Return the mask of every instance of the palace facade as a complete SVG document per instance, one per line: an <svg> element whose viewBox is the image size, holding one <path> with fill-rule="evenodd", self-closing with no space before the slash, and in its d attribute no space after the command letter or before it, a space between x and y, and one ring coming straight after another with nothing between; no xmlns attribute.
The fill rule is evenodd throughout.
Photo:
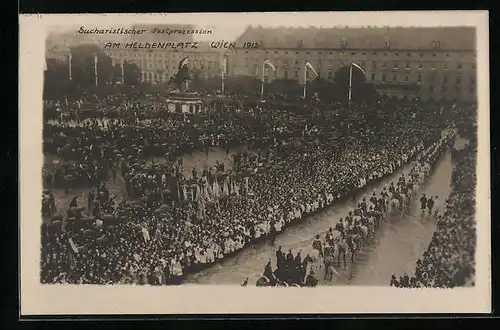
<svg viewBox="0 0 500 330"><path fill-rule="evenodd" d="M249 27L237 40L236 45L242 45L246 42L260 42L260 49L249 49L237 48L229 51L228 75L248 75L262 78L262 64L267 58L275 65L276 71L272 72L266 66L264 78L267 82L276 79L293 79L303 84L305 74L308 81L316 78L310 70L304 73L304 63L309 60L322 79L333 80L338 69L354 62L365 69L367 81L373 83L379 92L391 96L417 96L423 99L439 99L462 100L472 102L476 100L476 54L475 29L468 27L406 28L399 27L333 28L273 28Z"/></svg>

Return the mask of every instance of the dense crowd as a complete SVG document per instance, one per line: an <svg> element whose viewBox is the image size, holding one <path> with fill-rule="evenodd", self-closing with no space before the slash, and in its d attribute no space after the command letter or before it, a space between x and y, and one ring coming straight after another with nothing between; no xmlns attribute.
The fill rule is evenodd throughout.
<svg viewBox="0 0 500 330"><path fill-rule="evenodd" d="M131 121L121 118L105 121L79 121L76 126L64 119L51 123L44 133L49 142L46 150L56 149L60 156L75 160L80 168L96 164L93 170L104 174L91 183L98 188L89 195L87 203L74 199L68 210L52 210L52 222L43 225L42 282L89 283L124 283L161 284L168 283L226 256L261 238L275 235L285 227L349 194L354 189L361 188L371 181L393 172L417 154L440 139L443 123L437 112L428 111L423 114L415 111L415 105L387 102L358 113L355 119L340 125L337 116L316 118L303 114L284 112L262 107L240 111L183 116L169 116ZM191 176L183 174L181 159L177 156L189 150L182 148L172 151L170 146L195 144L201 137L212 137L210 145L221 146L228 140L252 146L256 151L235 155L235 167L229 169L220 164L215 168L194 169ZM122 201L112 199L104 184L108 170L121 172L127 184L130 197ZM144 161L150 155L147 148L166 145L164 164L149 164ZM169 126L170 130L150 130L152 123ZM197 133L191 135L185 125L192 125ZM70 150L68 154L61 152L62 147ZM47 204L52 200L48 191Z"/></svg>
<svg viewBox="0 0 500 330"><path fill-rule="evenodd" d="M405 175L404 171L398 178L379 190L375 189L371 194L365 194L343 220L341 217L334 227L330 227L322 238L319 233L314 239L311 252L305 252L303 258L301 249L295 256L290 249L286 255L280 247L276 253L276 269L273 271L270 260L265 266L262 277L257 280L257 286L315 286L318 282L317 276L318 262L323 264L324 280L332 280L334 274L339 275L335 267L347 267L346 258L352 263L359 251L367 241L373 238L375 233L388 216L400 216L410 209L412 201L418 198L420 188L427 178L432 174L433 168L440 156L452 146L456 134L454 130L446 130L441 139L437 141L411 158L412 164L411 168ZM437 214L439 207L437 201L437 196L432 196L427 199L423 193L426 203L423 212L433 215Z"/></svg>
<svg viewBox="0 0 500 330"><path fill-rule="evenodd" d="M416 288L423 287L448 288L474 285L475 271L476 229L476 209L475 202L477 142L474 115L463 114L456 117L459 134L469 140L465 147L458 150L454 150L453 157L455 164L452 174L452 183L451 192L442 210L438 216L437 227L428 248L421 258L417 261L414 275L410 276L406 274L398 278L393 274L391 281L391 286Z"/></svg>

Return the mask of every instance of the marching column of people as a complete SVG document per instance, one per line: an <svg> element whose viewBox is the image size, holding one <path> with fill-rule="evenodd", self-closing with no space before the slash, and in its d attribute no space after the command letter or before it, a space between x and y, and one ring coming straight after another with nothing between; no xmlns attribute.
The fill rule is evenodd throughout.
<svg viewBox="0 0 500 330"><path fill-rule="evenodd" d="M319 234L315 236L312 246L312 252L306 254L302 260L302 249L294 256L291 250L285 255L280 245L276 253L277 267L273 272L270 260L266 265L262 277L256 281L256 286L273 286L277 285L290 286L315 286L319 282L315 277L319 268L324 266L324 280L332 280L334 274L339 275L335 267L347 267L346 254L350 254L350 262L354 263L357 254L367 240L371 239L387 216L400 216L407 211L416 197L415 195L432 172L433 166L440 156L449 148L455 137L455 131L447 131L447 134L419 154L407 176L403 172L399 178L396 185L392 182L379 191L374 191L370 197L363 197L353 211L349 211L345 219L341 218L336 224L334 228L330 226L322 241ZM429 215L433 210L433 205L425 203L429 208Z"/></svg>

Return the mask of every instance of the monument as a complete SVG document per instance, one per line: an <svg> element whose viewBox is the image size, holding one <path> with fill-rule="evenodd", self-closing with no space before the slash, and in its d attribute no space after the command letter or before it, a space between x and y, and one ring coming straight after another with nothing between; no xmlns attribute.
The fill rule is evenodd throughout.
<svg viewBox="0 0 500 330"><path fill-rule="evenodd" d="M169 93L167 100L167 108L169 112L186 113L190 113L194 114L203 111L203 104L198 93L189 91L189 82L190 80L188 68L188 57L186 57L180 61L178 71L174 77L172 77L170 83L174 83L177 88L173 91Z"/></svg>

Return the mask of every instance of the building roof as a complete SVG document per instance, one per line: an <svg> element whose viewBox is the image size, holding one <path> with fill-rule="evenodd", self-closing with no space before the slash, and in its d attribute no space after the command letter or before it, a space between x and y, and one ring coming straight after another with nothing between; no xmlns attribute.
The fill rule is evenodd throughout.
<svg viewBox="0 0 500 330"><path fill-rule="evenodd" d="M249 26L237 40L237 44L240 45L245 42L261 42L261 48L286 48L291 49L300 48L297 43L302 42L302 49L341 49L343 37L347 43L345 49L384 49L388 39L391 49L404 50L431 50L434 41L439 41L439 50L455 50L472 51L476 49L475 36L475 28L471 27L371 27L358 28L340 27L332 28L304 27L294 28L283 27L273 28L255 27Z"/></svg>

